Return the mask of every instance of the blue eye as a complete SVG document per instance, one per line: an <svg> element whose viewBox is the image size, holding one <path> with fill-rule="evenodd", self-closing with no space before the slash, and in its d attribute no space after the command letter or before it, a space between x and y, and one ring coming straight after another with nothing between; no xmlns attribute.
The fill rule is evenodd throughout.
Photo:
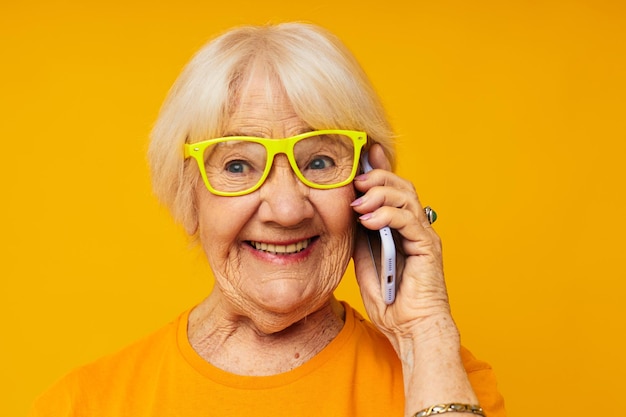
<svg viewBox="0 0 626 417"><path fill-rule="evenodd" d="M239 174L246 173L250 169L249 165L244 162L245 161L232 161L227 164L226 165L225 169L230 173Z"/></svg>
<svg viewBox="0 0 626 417"><path fill-rule="evenodd" d="M331 158L325 157L319 156L321 157L317 157L310 162L308 166L309 169L318 170L325 169L330 167L334 165L333 161Z"/></svg>

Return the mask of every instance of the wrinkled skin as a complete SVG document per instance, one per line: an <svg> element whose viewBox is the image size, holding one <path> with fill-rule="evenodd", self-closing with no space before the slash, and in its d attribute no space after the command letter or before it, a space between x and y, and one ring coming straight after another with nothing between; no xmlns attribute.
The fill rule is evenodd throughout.
<svg viewBox="0 0 626 417"><path fill-rule="evenodd" d="M343 322L343 307L332 296L352 256L356 224L354 211L349 204L355 199L355 189L351 184L340 188L325 190L312 189L301 183L292 170L285 155L276 155L269 177L264 184L253 193L236 197L222 197L211 194L200 180L196 189L196 202L198 214L197 231L215 278L215 286L210 296L192 312L189 325L189 337L196 350L209 361L228 370L239 373L263 373L256 358L262 357L269 342L273 347L274 359L281 349L297 351L297 361L282 361L276 364L279 370L290 369L307 360L329 343L341 329ZM311 130L297 115L280 88L272 91L273 99L269 101L264 77L253 77L242 92L237 105L229 120L226 134L278 138L288 137ZM258 249L253 242L286 246L305 242L309 245L298 253L276 254ZM262 362L268 373L277 373L267 364L273 358L267 358ZM231 360L234 353L238 360Z"/></svg>
<svg viewBox="0 0 626 417"><path fill-rule="evenodd" d="M406 410L417 410L447 399L470 403L477 401L461 362L458 331L451 316L444 279L440 240L426 218L413 185L390 171L390 164L379 144L370 148L370 161L375 170L356 177L353 185L330 190L310 189L298 180L284 155L277 155L268 179L257 191L238 197L219 197L208 192L201 181L196 188L197 232L215 277L215 286L210 296L191 312L187 335L195 350L210 363L230 372L246 375L269 375L287 371L303 364L324 348L342 330L344 310L332 295L352 255L354 259L357 278L367 312L374 324L387 336L402 362L405 385ZM264 74L253 75L241 93L228 125L227 134L279 138L287 137L311 130L297 115L279 87L266 84ZM387 306L382 300L378 275L373 265L364 235L356 228L355 213L362 226L374 230L388 225L397 232L401 269L401 284L394 303ZM279 245L288 253L275 254L263 250L261 243ZM307 247L298 253L287 248L294 244Z"/></svg>

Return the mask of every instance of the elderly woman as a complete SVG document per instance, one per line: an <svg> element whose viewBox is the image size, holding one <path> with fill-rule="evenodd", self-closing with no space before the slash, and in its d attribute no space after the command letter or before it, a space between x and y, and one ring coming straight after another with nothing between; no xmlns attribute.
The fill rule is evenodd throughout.
<svg viewBox="0 0 626 417"><path fill-rule="evenodd" d="M273 26L235 28L212 41L193 58L171 90L152 133L150 156L156 194L203 247L215 279L214 288L205 300L156 333L115 354L71 372L37 401L32 415L77 416L377 416L425 416L451 412L457 415L505 415L492 370L460 346L458 330L451 316L443 274L440 242L410 182L393 174L393 135L375 92L354 58L336 38L318 27L302 24L282 24ZM396 229L400 284L393 303L385 302L364 229L377 230L387 226ZM370 323L332 295L352 258ZM360 173L359 156L367 150L373 171Z"/></svg>

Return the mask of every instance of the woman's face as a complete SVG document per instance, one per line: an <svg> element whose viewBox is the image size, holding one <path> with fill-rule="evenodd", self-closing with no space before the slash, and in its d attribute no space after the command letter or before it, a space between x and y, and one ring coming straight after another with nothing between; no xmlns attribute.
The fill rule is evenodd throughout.
<svg viewBox="0 0 626 417"><path fill-rule="evenodd" d="M286 323L291 324L328 303L346 268L352 252L355 221L350 203L356 197L352 184L337 189L323 190L312 189L301 183L293 172L285 155L275 156L272 169L265 183L253 193L236 197L223 197L210 194L202 181L197 182L196 195L198 210L198 230L202 245L215 275L216 287L236 311L253 319L270 316L276 319L277 332ZM311 130L296 114L281 88L275 88L268 94L265 78L253 75L247 87L241 93L227 128L226 136L237 135L278 138L288 137Z"/></svg>

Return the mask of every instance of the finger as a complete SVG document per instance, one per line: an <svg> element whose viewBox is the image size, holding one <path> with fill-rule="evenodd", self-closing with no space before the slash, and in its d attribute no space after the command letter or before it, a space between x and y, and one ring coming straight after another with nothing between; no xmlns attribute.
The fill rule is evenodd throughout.
<svg viewBox="0 0 626 417"><path fill-rule="evenodd" d="M379 186L374 186L352 203L352 205L357 213L363 214L374 211L380 207L387 206L404 209L416 214L422 209L418 196L413 188L412 184L408 183L404 190L395 187Z"/></svg>
<svg viewBox="0 0 626 417"><path fill-rule="evenodd" d="M405 209L414 214L418 222L426 228L431 228L431 222L421 203L414 186L411 182L392 173L381 170L375 170L355 178L354 187L363 194L353 202L351 204L357 213L364 214L374 211L383 206L387 206Z"/></svg>
<svg viewBox="0 0 626 417"><path fill-rule="evenodd" d="M415 188L411 182L389 171L383 169L375 168L373 170L355 177L354 183L358 190L362 192L366 192L371 188L378 186L391 187L406 191L415 193Z"/></svg>
<svg viewBox="0 0 626 417"><path fill-rule="evenodd" d="M388 226L393 229L402 236L402 246L406 255L417 255L429 253L440 253L440 238L431 226L422 211L421 216L417 216L409 210L400 209L387 206L383 206L372 212L367 213L359 218L362 225L368 229L375 230Z"/></svg>
<svg viewBox="0 0 626 417"><path fill-rule="evenodd" d="M366 234L363 230L358 230L357 237L353 257L357 281L359 286L364 303L367 307L374 306L382 303L382 299L378 274L374 260L371 256L377 256L372 254Z"/></svg>

